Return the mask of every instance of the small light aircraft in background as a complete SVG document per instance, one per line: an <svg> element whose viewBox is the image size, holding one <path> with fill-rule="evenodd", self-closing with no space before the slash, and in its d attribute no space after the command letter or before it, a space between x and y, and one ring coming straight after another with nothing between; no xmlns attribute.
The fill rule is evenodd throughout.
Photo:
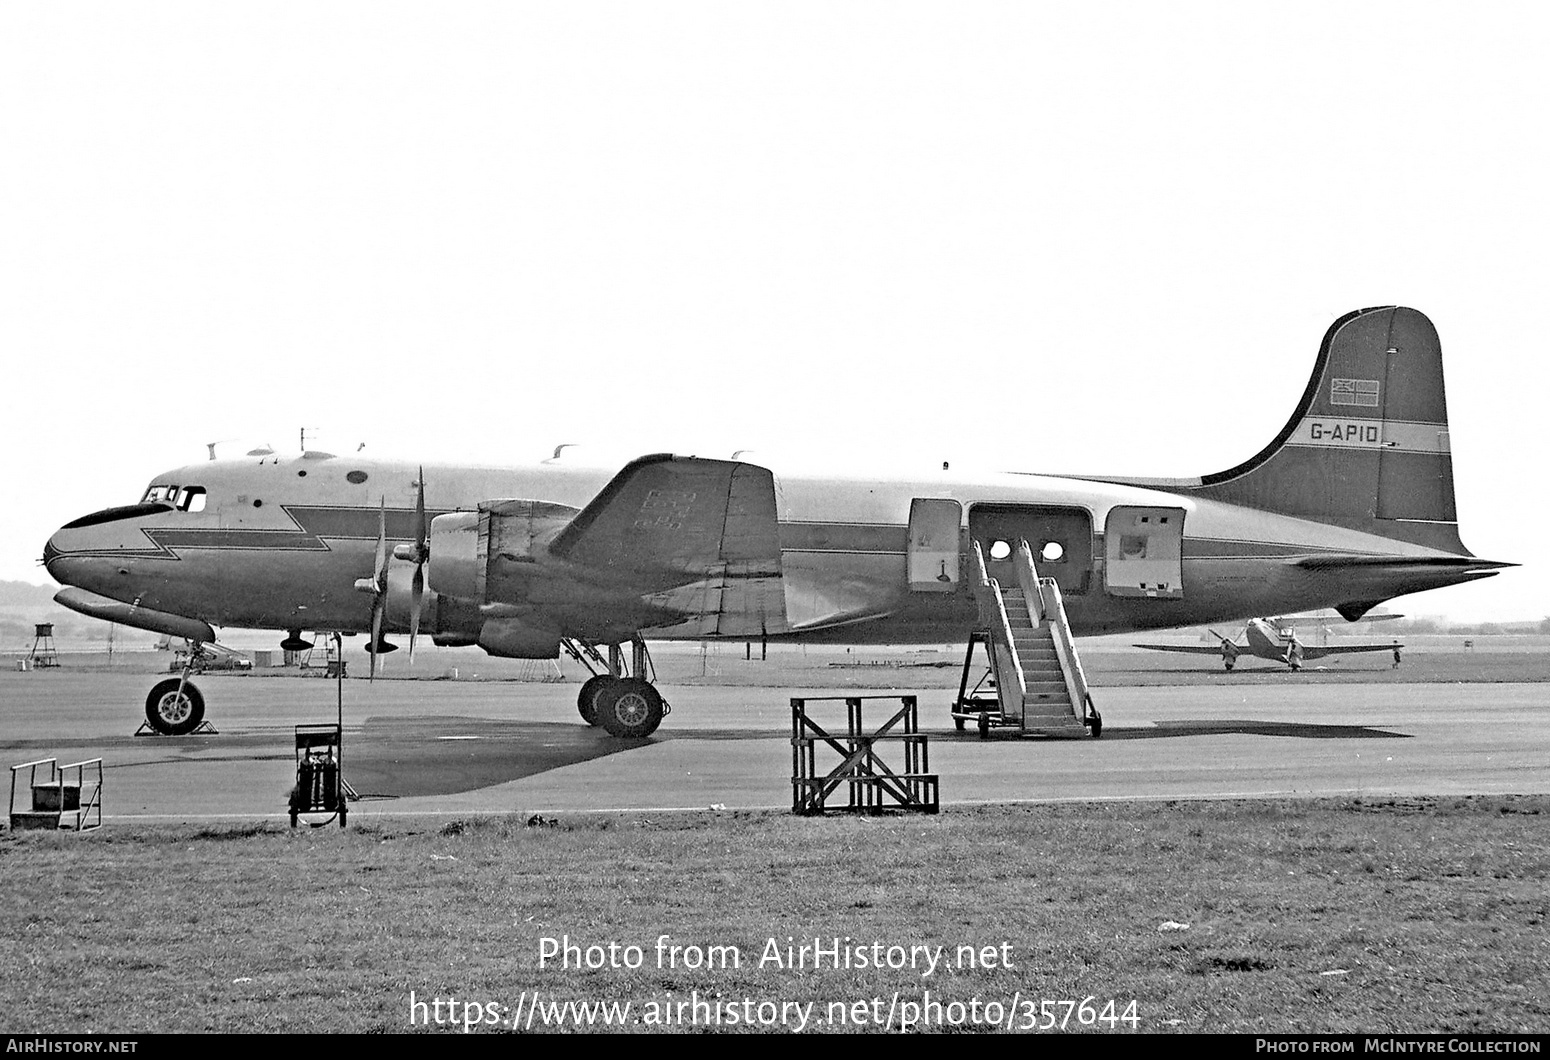
<svg viewBox="0 0 1550 1060"><path fill-rule="evenodd" d="M1135 644L1138 648L1179 653L1219 656L1227 672L1233 670L1240 656L1246 655L1284 664L1293 671L1300 670L1303 664L1333 655L1379 652L1400 652L1404 646L1397 641L1385 644L1309 645L1303 643L1291 618L1278 617L1249 619L1240 638L1229 638L1212 629L1208 631L1219 641L1219 645ZM1398 615L1381 615L1368 620L1402 617Z"/></svg>
<svg viewBox="0 0 1550 1060"><path fill-rule="evenodd" d="M1329 327L1304 394L1278 434L1258 454L1222 472L1176 479L923 469L901 473L778 470L740 461L656 453L611 468L581 467L561 456L524 467L389 462L311 450L283 458L267 448L159 473L133 503L75 518L51 536L43 555L61 604L93 617L210 644L218 626L286 631L285 650L307 648L300 631L366 636L373 660L395 647L387 635L430 636L438 646L477 646L494 657L553 660L564 650L594 671L577 698L581 716L618 737L644 737L656 729L667 707L651 678L646 640L765 639L856 644L965 643L980 626L979 593L991 580L1016 585L1024 540L1063 596L1072 632L1090 634L1183 627L1328 607L1352 621L1395 596L1474 581L1511 565L1477 558L1459 540L1440 345L1431 321L1413 309L1390 306L1349 312ZM167 679L153 688L144 708L149 726L170 736L192 732L205 714L202 694L185 680ZM1174 430L1208 424L1211 410L1206 406L1171 417Z"/></svg>

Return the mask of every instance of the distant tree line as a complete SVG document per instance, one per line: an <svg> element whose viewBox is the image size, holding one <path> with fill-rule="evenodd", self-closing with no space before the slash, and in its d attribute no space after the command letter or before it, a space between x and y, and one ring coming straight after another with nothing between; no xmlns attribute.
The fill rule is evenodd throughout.
<svg viewBox="0 0 1550 1060"><path fill-rule="evenodd" d="M1399 619L1381 624L1382 631L1391 631L1396 634L1436 634L1484 636L1550 634L1550 616L1538 621L1466 623L1457 623L1435 618Z"/></svg>

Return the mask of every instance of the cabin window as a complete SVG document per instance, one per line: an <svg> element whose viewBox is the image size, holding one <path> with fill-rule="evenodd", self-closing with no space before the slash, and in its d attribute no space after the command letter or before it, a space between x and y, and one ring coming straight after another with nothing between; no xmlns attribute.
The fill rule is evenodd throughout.
<svg viewBox="0 0 1550 1060"><path fill-rule="evenodd" d="M1045 562L1059 562L1063 560L1065 555L1064 545L1057 541L1049 541L1044 544L1040 553L1041 559Z"/></svg>
<svg viewBox="0 0 1550 1060"><path fill-rule="evenodd" d="M994 561L1003 561L1008 559L1012 552L1012 548L1009 542L1003 539L997 539L991 542L989 553L989 558Z"/></svg>

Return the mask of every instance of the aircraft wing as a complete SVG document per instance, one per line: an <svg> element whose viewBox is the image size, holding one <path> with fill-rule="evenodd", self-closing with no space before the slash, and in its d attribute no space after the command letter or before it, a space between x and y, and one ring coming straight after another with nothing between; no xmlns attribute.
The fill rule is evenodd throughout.
<svg viewBox="0 0 1550 1060"><path fill-rule="evenodd" d="M627 577L637 573L650 580L663 573L700 573L728 564L754 571L778 574L780 558L772 472L747 463L660 454L642 457L627 464L551 542L550 552L563 560Z"/></svg>
<svg viewBox="0 0 1550 1060"><path fill-rule="evenodd" d="M553 539L548 550L591 582L637 593L647 606L681 618L661 628L707 635L747 635L783 631L786 625L773 474L767 469L746 463L658 454L631 461Z"/></svg>
<svg viewBox="0 0 1550 1060"><path fill-rule="evenodd" d="M1153 650L1193 654L1211 655L1220 657L1222 653L1222 646L1192 645L1135 644L1134 647ZM1235 645L1241 653L1247 654L1247 649Z"/></svg>
<svg viewBox="0 0 1550 1060"><path fill-rule="evenodd" d="M1331 655L1365 652L1393 651L1395 644L1368 644L1366 645L1345 645L1321 647L1312 647L1304 645L1302 651L1302 656L1305 661L1313 661Z"/></svg>

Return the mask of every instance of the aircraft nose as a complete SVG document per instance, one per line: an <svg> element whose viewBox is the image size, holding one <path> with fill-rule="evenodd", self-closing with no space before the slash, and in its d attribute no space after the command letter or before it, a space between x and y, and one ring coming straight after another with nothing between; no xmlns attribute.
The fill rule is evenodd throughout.
<svg viewBox="0 0 1550 1060"><path fill-rule="evenodd" d="M102 565L100 560L72 554L76 550L71 548L73 533L67 529L62 529L50 537L44 546L43 563L50 576L59 584L84 588L92 588L90 583L97 580L91 576L91 567Z"/></svg>
<svg viewBox="0 0 1550 1060"><path fill-rule="evenodd" d="M62 562L63 556L55 541L57 534L50 537L44 547L42 561L50 576L63 584L60 574L65 568Z"/></svg>
<svg viewBox="0 0 1550 1060"><path fill-rule="evenodd" d="M53 534L44 545L43 563L52 578L61 584L103 593L129 558L127 551L135 545L132 539L126 538L122 523L115 521L103 524L95 514L68 523Z"/></svg>

